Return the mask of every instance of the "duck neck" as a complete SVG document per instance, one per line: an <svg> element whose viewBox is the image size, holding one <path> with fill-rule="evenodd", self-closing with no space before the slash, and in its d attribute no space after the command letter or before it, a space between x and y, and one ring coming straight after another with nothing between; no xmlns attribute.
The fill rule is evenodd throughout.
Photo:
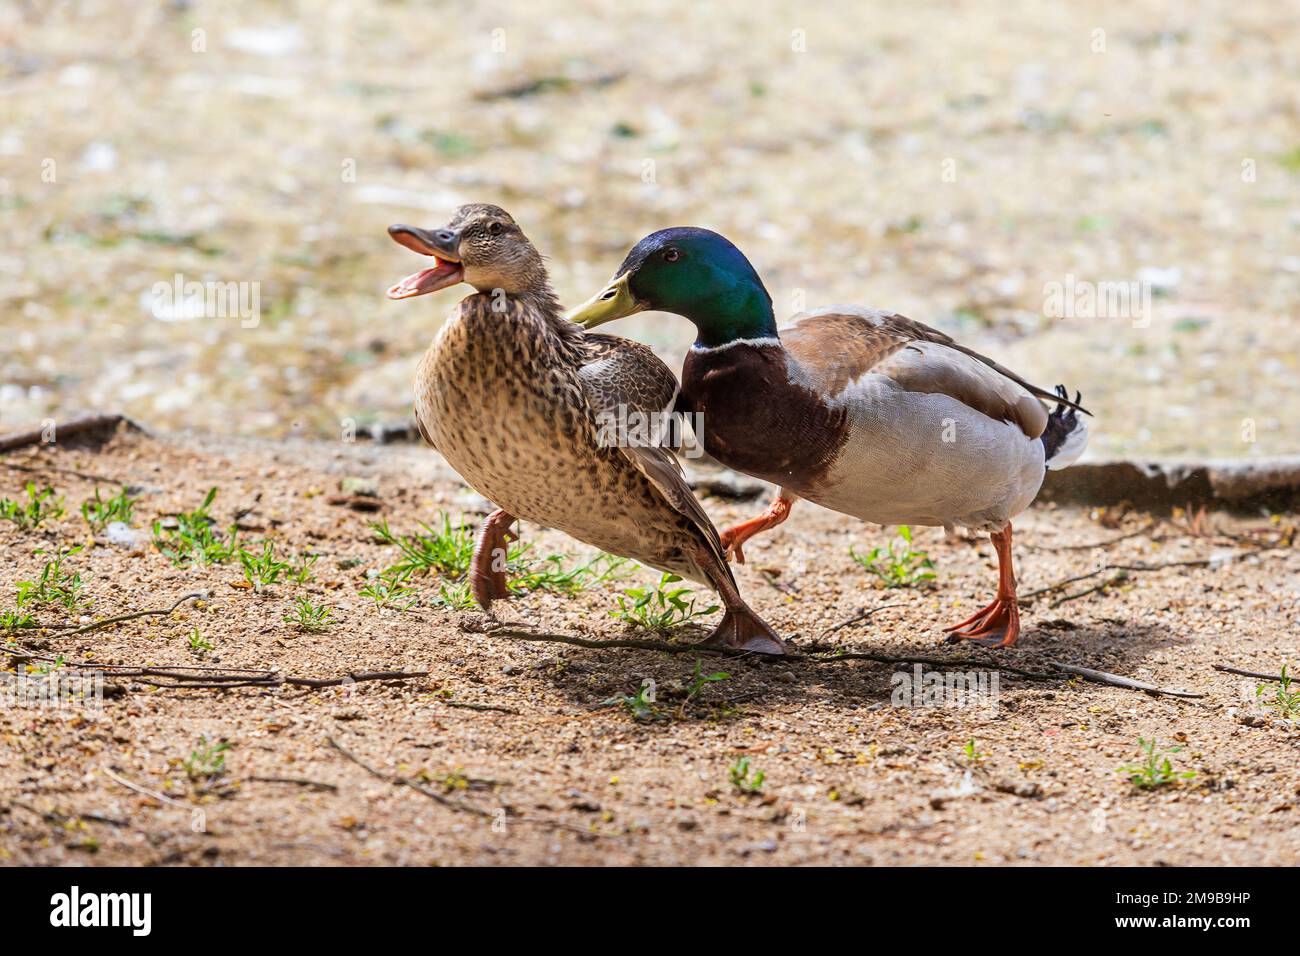
<svg viewBox="0 0 1300 956"><path fill-rule="evenodd" d="M770 297L760 285L744 284L710 298L686 316L697 328L696 348L717 348L742 340L777 339L778 335Z"/></svg>

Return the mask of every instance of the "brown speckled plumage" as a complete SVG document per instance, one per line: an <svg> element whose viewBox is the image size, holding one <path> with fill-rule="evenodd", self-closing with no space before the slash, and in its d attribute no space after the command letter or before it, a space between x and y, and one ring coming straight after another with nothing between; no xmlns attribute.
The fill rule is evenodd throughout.
<svg viewBox="0 0 1300 956"><path fill-rule="evenodd" d="M516 517L561 530L589 545L711 586L721 597L726 613L706 642L771 654L785 654L784 643L741 599L716 530L689 489L671 451L656 444L657 431L637 432L633 415L662 414L674 405L678 386L672 372L645 346L608 335L589 335L563 315L548 282L542 258L509 215L493 205L463 206L444 229L431 231L399 224L389 228L396 242L435 258L435 265L401 281L390 290L390 297L407 298L463 281L479 290L461 301L424 355L417 373L415 411L421 432L473 488L499 506L481 526L470 571L473 593L482 607L509 595L504 574L492 564L504 547L503 534Z"/></svg>
<svg viewBox="0 0 1300 956"><path fill-rule="evenodd" d="M496 297L480 293L465 298L446 322L420 364L416 384L416 416L423 433L470 485L509 513L567 533L596 547L707 583L711 575L696 555L701 548L722 558L716 532L696 503L666 449L601 447L597 437L599 412L624 404L634 411L661 411L670 404L677 385L672 373L645 347L604 335L590 336L561 318L548 289L542 294ZM584 377L583 370L600 364L609 374Z"/></svg>

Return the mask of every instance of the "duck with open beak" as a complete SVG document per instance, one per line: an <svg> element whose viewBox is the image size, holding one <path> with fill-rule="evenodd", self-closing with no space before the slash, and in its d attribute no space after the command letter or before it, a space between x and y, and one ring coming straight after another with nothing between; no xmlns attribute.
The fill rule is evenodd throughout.
<svg viewBox="0 0 1300 956"><path fill-rule="evenodd" d="M388 289L387 296L391 299L404 299L433 292L455 285L463 280L464 274L458 249L461 236L455 231L448 229L430 231L403 224L393 224L387 231L396 242L417 253L435 258L433 266L408 275Z"/></svg>
<svg viewBox="0 0 1300 956"><path fill-rule="evenodd" d="M496 599L509 597L509 530L518 517L561 530L593 547L714 587L726 612L706 643L768 654L785 654L784 642L741 598L717 531L688 486L670 449L618 427L619 421L661 420L673 407L678 385L671 371L645 346L609 335L589 334L565 319L550 286L543 259L510 215L494 205L462 206L445 228L431 231L396 224L389 231L394 240L420 254L434 256L438 264L402 280L388 291L389 298L406 299L465 281L478 291L463 299L442 326L420 364L416 380L415 415L420 431L469 485L498 506L480 528L469 574L473 596L486 611Z"/></svg>

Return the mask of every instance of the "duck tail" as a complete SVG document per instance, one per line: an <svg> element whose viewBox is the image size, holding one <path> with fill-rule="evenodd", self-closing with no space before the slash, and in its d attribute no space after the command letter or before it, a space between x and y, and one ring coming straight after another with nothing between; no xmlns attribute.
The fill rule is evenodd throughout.
<svg viewBox="0 0 1300 956"><path fill-rule="evenodd" d="M1049 414L1047 426L1041 437L1045 450L1045 466L1047 470L1061 470L1076 462L1085 450L1088 439L1088 429L1083 419L1077 413L1074 407L1058 402L1056 409ZM1065 402L1069 401L1068 391L1062 384L1055 389L1057 397ZM1073 405L1079 405L1082 395L1077 392Z"/></svg>

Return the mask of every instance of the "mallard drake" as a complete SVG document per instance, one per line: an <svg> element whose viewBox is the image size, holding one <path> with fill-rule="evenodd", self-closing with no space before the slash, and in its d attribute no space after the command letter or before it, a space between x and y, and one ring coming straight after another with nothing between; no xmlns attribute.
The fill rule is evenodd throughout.
<svg viewBox="0 0 1300 956"><path fill-rule="evenodd" d="M1078 395L1072 402L1062 386L1050 393L933 328L896 314L853 306L834 306L799 314L778 331L769 294L748 259L724 235L684 226L652 233L632 248L609 285L569 317L587 329L647 309L674 313L691 320L699 333L684 362L677 410L702 415L704 449L724 465L777 484L781 492L763 514L727 530L722 537L728 556L743 563L745 540L784 521L799 498L881 525L963 526L989 532L999 560L999 582L994 602L948 630L948 641L966 639L1001 648L1014 644L1020 631L1012 557L1012 519L1032 504L1048 468L1062 468L1079 458L1088 439ZM1058 403L1050 414L1041 398Z"/></svg>
<svg viewBox="0 0 1300 956"><path fill-rule="evenodd" d="M415 389L415 415L421 434L473 488L498 506L480 526L470 572L473 594L484 609L507 595L504 560L510 526L520 517L562 531L592 546L713 587L725 605L725 616L705 643L774 654L785 653L784 643L741 599L717 531L689 489L671 452L652 441L611 442L610 417L652 413L663 416L673 405L678 383L670 370L646 346L616 337L589 333L567 321L551 288L541 255L507 212L491 204L462 206L443 229L428 230L400 224L389 227L391 237L413 251L434 258L434 265L404 278L387 290L391 299L407 299L466 282L478 291L463 299L442 326L418 367Z"/></svg>

